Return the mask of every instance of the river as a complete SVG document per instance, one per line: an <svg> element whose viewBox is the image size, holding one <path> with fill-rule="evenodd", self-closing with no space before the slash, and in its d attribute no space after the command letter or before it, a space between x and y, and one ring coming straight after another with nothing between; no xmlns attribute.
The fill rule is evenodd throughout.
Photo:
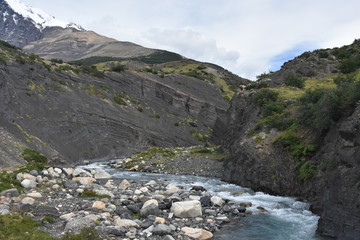
<svg viewBox="0 0 360 240"><path fill-rule="evenodd" d="M313 214L309 211L309 204L295 200L295 198L287 197L274 196L260 192L255 192L250 189L224 182L218 179L185 175L156 174L152 173L134 172L123 171L111 168L104 163L99 162L84 166L82 168L92 169L99 168L105 170L115 178L139 181L147 181L151 180L162 181L166 180L176 185L189 189L193 186L202 186L207 189L209 193L237 202L250 202L254 205L248 209L256 213L258 206L265 208L269 213L252 214L240 219L239 222L233 222L224 226L220 232L214 234L214 239L225 240L235 240L237 239L246 240L321 240L325 239L314 235L319 217Z"/></svg>

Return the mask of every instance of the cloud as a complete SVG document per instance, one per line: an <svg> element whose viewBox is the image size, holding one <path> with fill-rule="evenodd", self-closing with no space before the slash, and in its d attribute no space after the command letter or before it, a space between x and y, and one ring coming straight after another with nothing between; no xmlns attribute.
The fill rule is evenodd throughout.
<svg viewBox="0 0 360 240"><path fill-rule="evenodd" d="M358 11L360 7L360 1L356 0L290 0L226 0L222 1L212 0L181 1L175 0L161 0L157 1L139 0L135 1L131 0L103 0L100 5L96 0L62 1L30 0L22 0L44 10L62 20L74 20L86 28L117 39L121 41L130 41L147 47L164 49L174 51L187 57L220 65L241 76L255 79L255 76L266 71L273 70L303 51L340 46L351 43L355 38L360 38L360 15Z"/></svg>

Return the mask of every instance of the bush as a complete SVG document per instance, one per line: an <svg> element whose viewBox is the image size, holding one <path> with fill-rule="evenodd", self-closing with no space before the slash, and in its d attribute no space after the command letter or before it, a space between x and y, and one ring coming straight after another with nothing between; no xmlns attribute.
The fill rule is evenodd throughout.
<svg viewBox="0 0 360 240"><path fill-rule="evenodd" d="M38 152L34 150L28 149L24 149L21 155L27 162L27 165L25 166L27 170L33 170L42 171L44 168L47 162L47 158Z"/></svg>
<svg viewBox="0 0 360 240"><path fill-rule="evenodd" d="M300 167L299 172L299 177L304 180L306 180L310 179L315 175L316 171L316 166L309 161L307 161Z"/></svg>
<svg viewBox="0 0 360 240"><path fill-rule="evenodd" d="M360 57L358 56L356 57L351 57L346 59L342 61L339 67L339 68L341 72L347 74L345 73L350 73L355 71L356 69L360 67Z"/></svg>
<svg viewBox="0 0 360 240"><path fill-rule="evenodd" d="M281 113L283 112L285 108L285 104L281 102L275 101L272 101L265 103L262 108L263 110L263 114L266 116L270 116L277 113Z"/></svg>
<svg viewBox="0 0 360 240"><path fill-rule="evenodd" d="M255 99L257 103L261 106L262 106L267 103L271 101L277 101L279 93L273 91L269 89L260 89L256 94L256 95Z"/></svg>
<svg viewBox="0 0 360 240"><path fill-rule="evenodd" d="M63 60L61 59L54 58L49 60L53 63L55 63L62 64L63 62Z"/></svg>
<svg viewBox="0 0 360 240"><path fill-rule="evenodd" d="M291 86L296 87L301 89L304 88L304 79L294 74L290 74L286 76L284 80L284 84L288 86Z"/></svg>
<svg viewBox="0 0 360 240"><path fill-rule="evenodd" d="M120 105L127 106L127 104L125 100L123 99L126 98L126 95L125 95L121 93L116 93L113 99L115 103L116 103Z"/></svg>
<svg viewBox="0 0 360 240"><path fill-rule="evenodd" d="M126 70L126 66L121 64L118 64L118 65L111 67L111 71L117 72L121 72Z"/></svg>
<svg viewBox="0 0 360 240"><path fill-rule="evenodd" d="M263 82L257 82L250 84L245 87L246 90L257 89L266 88L268 87L268 83L261 81Z"/></svg>

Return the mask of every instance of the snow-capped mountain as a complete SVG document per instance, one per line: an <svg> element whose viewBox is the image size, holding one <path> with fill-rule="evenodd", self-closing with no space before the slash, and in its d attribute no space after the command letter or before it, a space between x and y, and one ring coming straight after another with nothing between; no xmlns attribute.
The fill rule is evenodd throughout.
<svg viewBox="0 0 360 240"><path fill-rule="evenodd" d="M15 12L21 15L26 19L28 19L32 20L35 24L35 26L41 30L45 28L46 27L51 27L58 26L64 28L72 27L73 28L80 30L84 30L81 26L74 23L69 23L58 20L53 17L42 10L37 8L33 8L29 6L28 6L19 0L5 0L5 1L14 11ZM3 16L4 18L9 13L5 12L4 11Z"/></svg>
<svg viewBox="0 0 360 240"><path fill-rule="evenodd" d="M19 0L0 0L0 39L8 42L17 46L22 47L30 42L39 40L42 36L45 29L51 27L71 28L80 31L84 30L81 26L73 23L64 22L56 19L52 16L48 14L40 9L31 7L25 4Z"/></svg>

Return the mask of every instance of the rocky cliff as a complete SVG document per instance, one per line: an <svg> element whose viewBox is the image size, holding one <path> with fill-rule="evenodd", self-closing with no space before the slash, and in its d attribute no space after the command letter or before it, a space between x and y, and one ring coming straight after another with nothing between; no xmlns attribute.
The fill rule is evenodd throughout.
<svg viewBox="0 0 360 240"><path fill-rule="evenodd" d="M274 93L278 93L279 100L271 100L268 105L261 102L266 90L246 90L234 97L226 116L216 121L213 138L229 155L224 164L224 180L257 190L279 195L286 195L298 197L309 201L312 205L311 210L321 216L317 232L321 235L339 239L353 240L359 239L360 233L360 154L360 107L357 94L354 102L351 106L351 110L334 106L337 104L343 106L341 99L347 99L348 93L335 103L330 96L359 85L357 76L358 70L347 75L347 79L352 79L354 85L343 85L339 81L344 77L339 77L338 72L343 72L347 60L334 57L331 53L337 53L339 49L328 51L330 56L324 61L331 61L331 76L326 73L317 65L309 69L316 74L305 79L305 91L284 85L285 72L298 73L295 69L304 69L311 65L304 58L296 59L292 62L287 63L280 73L274 73L270 75L269 85L279 87L268 89ZM332 93L320 101L330 101L322 104L314 102L312 106L320 104L317 111L322 113L317 129L305 124L315 117L311 115L302 120L301 115L306 102L302 96L313 96L320 91ZM340 115L331 117L331 124L325 121L328 112L336 113L331 109L336 109ZM358 42L340 50L345 52L349 49L356 49ZM308 64L302 65L298 62L303 60ZM335 79L337 87L331 82ZM288 68L294 65L298 68ZM285 110L278 110L285 106ZM327 123L329 127L323 127Z"/></svg>
<svg viewBox="0 0 360 240"><path fill-rule="evenodd" d="M5 44L1 49L0 80L0 111L1 139L5 139L1 147L1 167L17 164L19 152L23 146L39 150L56 162L74 163L86 159L114 159L151 146L188 146L201 144L211 132L216 119L225 113L228 106L218 86L198 78L175 73L156 74L152 72L128 69L119 71L96 70L96 67L76 66L46 62L34 55L25 55L19 50ZM206 66L203 70L208 71Z"/></svg>

